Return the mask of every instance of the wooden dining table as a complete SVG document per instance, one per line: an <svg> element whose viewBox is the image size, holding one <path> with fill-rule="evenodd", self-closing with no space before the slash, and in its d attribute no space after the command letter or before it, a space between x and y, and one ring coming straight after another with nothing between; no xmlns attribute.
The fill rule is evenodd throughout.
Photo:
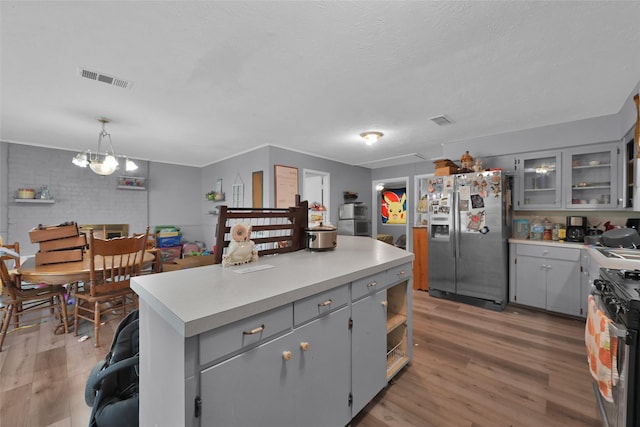
<svg viewBox="0 0 640 427"><path fill-rule="evenodd" d="M21 277L22 281L34 283L44 283L52 285L64 285L81 281L85 282L90 280L90 260L91 254L87 251L82 261L78 261L43 265L36 265L35 261L35 257L28 258L17 270ZM150 252L145 252L143 262L146 266L150 264L155 260L155 255ZM100 260L96 260L96 269L100 270L102 267Z"/></svg>
<svg viewBox="0 0 640 427"><path fill-rule="evenodd" d="M21 282L40 283L62 286L79 282L88 282L90 279L90 262L91 254L89 250L84 256L82 261L78 261L43 265L36 265L35 257L30 257L15 270L21 277ZM144 252L143 265L149 265L155 260L156 256L153 252ZM54 332L56 335L65 332L61 323L56 328ZM96 259L96 269L100 271L103 267L100 259Z"/></svg>

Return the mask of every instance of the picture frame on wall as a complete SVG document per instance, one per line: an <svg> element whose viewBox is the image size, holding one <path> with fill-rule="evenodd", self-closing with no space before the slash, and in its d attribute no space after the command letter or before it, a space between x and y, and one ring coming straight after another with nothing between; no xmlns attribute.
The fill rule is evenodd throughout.
<svg viewBox="0 0 640 427"><path fill-rule="evenodd" d="M406 188L398 188L396 189L388 189L382 192L381 197L380 212L382 224L391 225L397 224L400 225L405 225L407 221L407 211L406 213L407 199Z"/></svg>
<svg viewBox="0 0 640 427"><path fill-rule="evenodd" d="M284 165L274 165L275 204L275 208L288 208L296 205L295 200L298 193L298 168Z"/></svg>

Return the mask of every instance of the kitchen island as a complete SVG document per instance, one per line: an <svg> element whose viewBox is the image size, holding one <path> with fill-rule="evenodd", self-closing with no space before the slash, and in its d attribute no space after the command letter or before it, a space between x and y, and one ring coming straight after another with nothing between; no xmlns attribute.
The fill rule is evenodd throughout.
<svg viewBox="0 0 640 427"><path fill-rule="evenodd" d="M303 250L288 254L263 257L257 262L228 268L216 265L138 277L132 279L132 287L140 297L140 426L200 426L345 425L362 409L411 358L411 277L413 254L367 237L339 236L337 249L331 251L313 252Z"/></svg>

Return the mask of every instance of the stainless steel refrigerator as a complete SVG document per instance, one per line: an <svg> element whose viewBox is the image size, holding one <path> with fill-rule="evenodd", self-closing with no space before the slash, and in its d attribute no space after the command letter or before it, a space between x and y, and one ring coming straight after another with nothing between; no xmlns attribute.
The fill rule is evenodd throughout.
<svg viewBox="0 0 640 427"><path fill-rule="evenodd" d="M429 223L428 279L429 293L434 296L452 299L496 310L503 310L508 300L508 240L511 231L512 211L512 178L498 171L430 177L427 184Z"/></svg>

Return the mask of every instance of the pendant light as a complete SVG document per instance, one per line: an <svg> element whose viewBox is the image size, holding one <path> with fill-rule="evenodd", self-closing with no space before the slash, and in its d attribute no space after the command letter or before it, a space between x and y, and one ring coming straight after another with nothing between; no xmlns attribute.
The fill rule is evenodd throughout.
<svg viewBox="0 0 640 427"><path fill-rule="evenodd" d="M124 157L116 155L113 146L110 133L107 132L105 124L111 121L105 118L100 118L99 122L103 125L98 136L98 144L97 151L93 152L90 150L78 153L72 160L73 164L83 168L87 166L95 173L99 175L106 176L113 174L119 167L118 157ZM134 171L139 167L127 157L125 157L125 167L127 171ZM105 144L105 152L102 151L103 140Z"/></svg>

